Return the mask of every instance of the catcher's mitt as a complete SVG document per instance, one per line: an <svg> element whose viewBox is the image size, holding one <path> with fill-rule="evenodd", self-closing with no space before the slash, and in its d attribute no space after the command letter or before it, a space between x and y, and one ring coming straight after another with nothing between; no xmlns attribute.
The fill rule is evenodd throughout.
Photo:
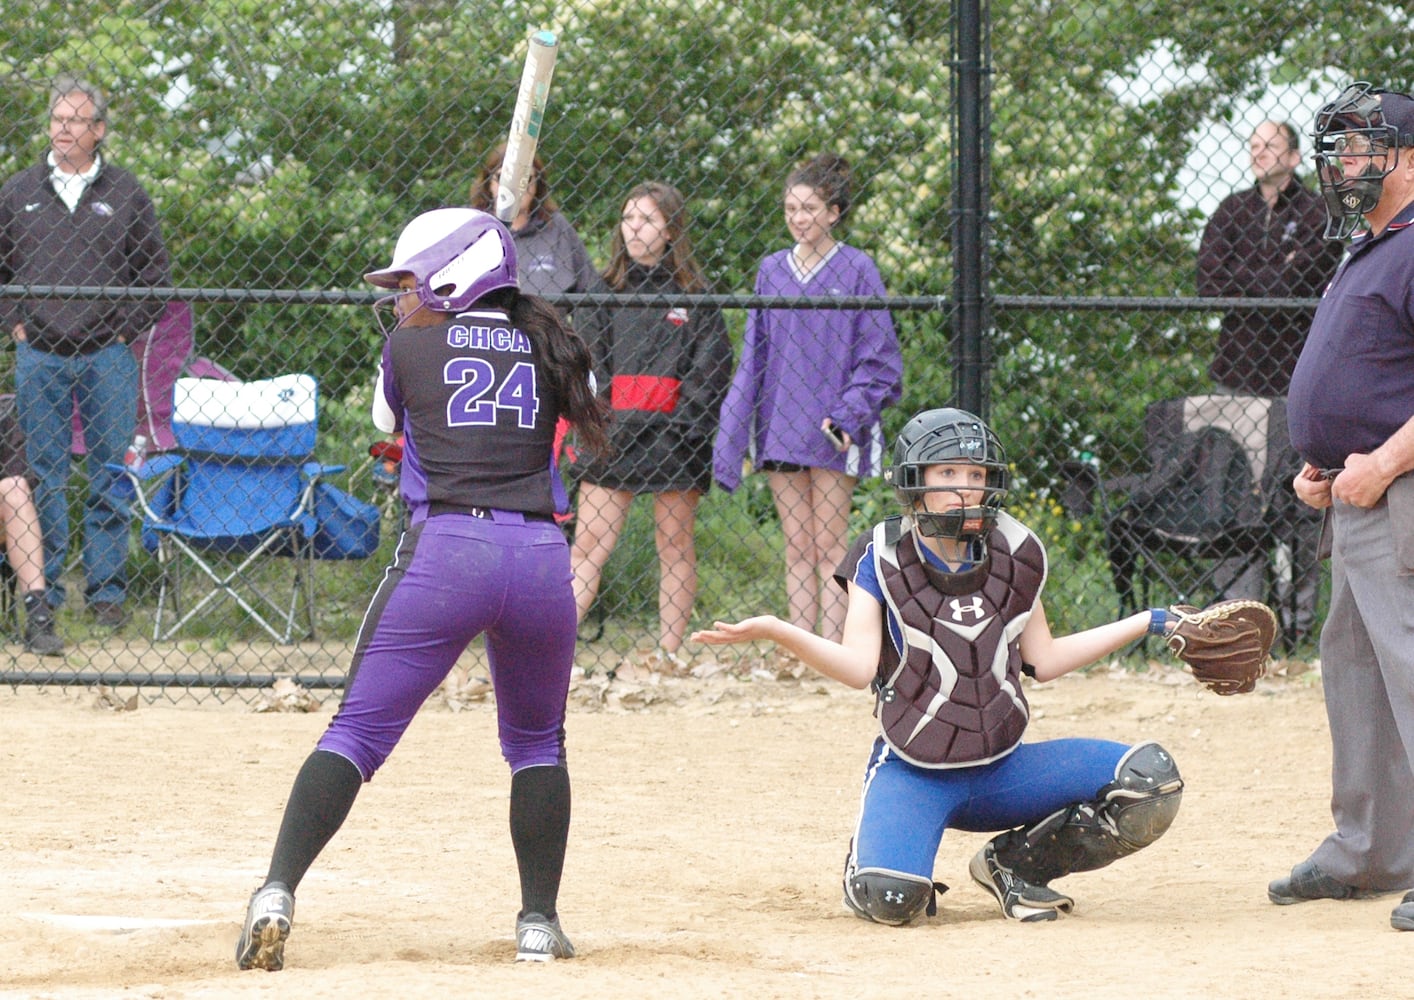
<svg viewBox="0 0 1414 1000"><path fill-rule="evenodd" d="M1180 620L1164 641L1175 654L1189 665L1195 678L1219 695L1230 695L1251 692L1255 687L1256 680L1265 673L1277 628L1276 615L1266 604L1250 600L1223 600L1201 609L1185 605L1174 605L1169 609Z"/></svg>

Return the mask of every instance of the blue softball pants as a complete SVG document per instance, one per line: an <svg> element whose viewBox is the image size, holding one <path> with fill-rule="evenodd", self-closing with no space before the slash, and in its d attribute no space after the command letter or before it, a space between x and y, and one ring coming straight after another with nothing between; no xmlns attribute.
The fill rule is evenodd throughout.
<svg viewBox="0 0 1414 1000"><path fill-rule="evenodd" d="M987 764L949 769L922 768L901 759L881 737L876 739L865 774L860 814L851 852L850 868L906 872L929 880L944 831L998 832L1037 822L1059 809L1096 798L1103 787L1114 779L1117 765L1130 746L1112 741L1072 738L1022 744L1005 757Z"/></svg>

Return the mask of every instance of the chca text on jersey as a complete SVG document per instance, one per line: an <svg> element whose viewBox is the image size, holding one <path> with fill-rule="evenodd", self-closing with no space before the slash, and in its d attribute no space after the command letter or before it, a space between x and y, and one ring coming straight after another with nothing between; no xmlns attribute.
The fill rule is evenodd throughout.
<svg viewBox="0 0 1414 1000"><path fill-rule="evenodd" d="M504 327L478 326L468 326L453 324L447 329L447 342L450 347L458 349L489 350L500 352L523 353L532 353L528 337L520 330Z"/></svg>

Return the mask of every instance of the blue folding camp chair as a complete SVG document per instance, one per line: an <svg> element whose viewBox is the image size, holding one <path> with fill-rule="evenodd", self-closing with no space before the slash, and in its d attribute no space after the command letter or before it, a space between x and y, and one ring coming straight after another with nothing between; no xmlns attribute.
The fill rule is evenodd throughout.
<svg viewBox="0 0 1414 1000"><path fill-rule="evenodd" d="M225 600L233 601L270 636L282 643L313 636L315 608L313 569L319 525L316 515L322 477L341 471L343 466L326 466L312 460L317 434L318 399L316 379L304 373L248 382L185 378L176 381L172 424L177 447L128 472L145 547L156 553L161 576L153 638L166 640ZM203 578L208 590L192 603L183 591L183 568L188 564ZM269 581L272 556L289 562L288 595Z"/></svg>

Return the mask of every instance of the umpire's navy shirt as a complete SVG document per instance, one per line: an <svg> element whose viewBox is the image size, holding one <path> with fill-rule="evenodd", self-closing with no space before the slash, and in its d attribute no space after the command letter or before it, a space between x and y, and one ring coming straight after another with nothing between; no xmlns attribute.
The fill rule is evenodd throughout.
<svg viewBox="0 0 1414 1000"><path fill-rule="evenodd" d="M1305 461L1322 468L1343 466L1348 455L1374 452L1414 415L1414 205L1406 206L1380 235L1356 237L1322 298L1292 378L1288 400L1290 441Z"/></svg>

